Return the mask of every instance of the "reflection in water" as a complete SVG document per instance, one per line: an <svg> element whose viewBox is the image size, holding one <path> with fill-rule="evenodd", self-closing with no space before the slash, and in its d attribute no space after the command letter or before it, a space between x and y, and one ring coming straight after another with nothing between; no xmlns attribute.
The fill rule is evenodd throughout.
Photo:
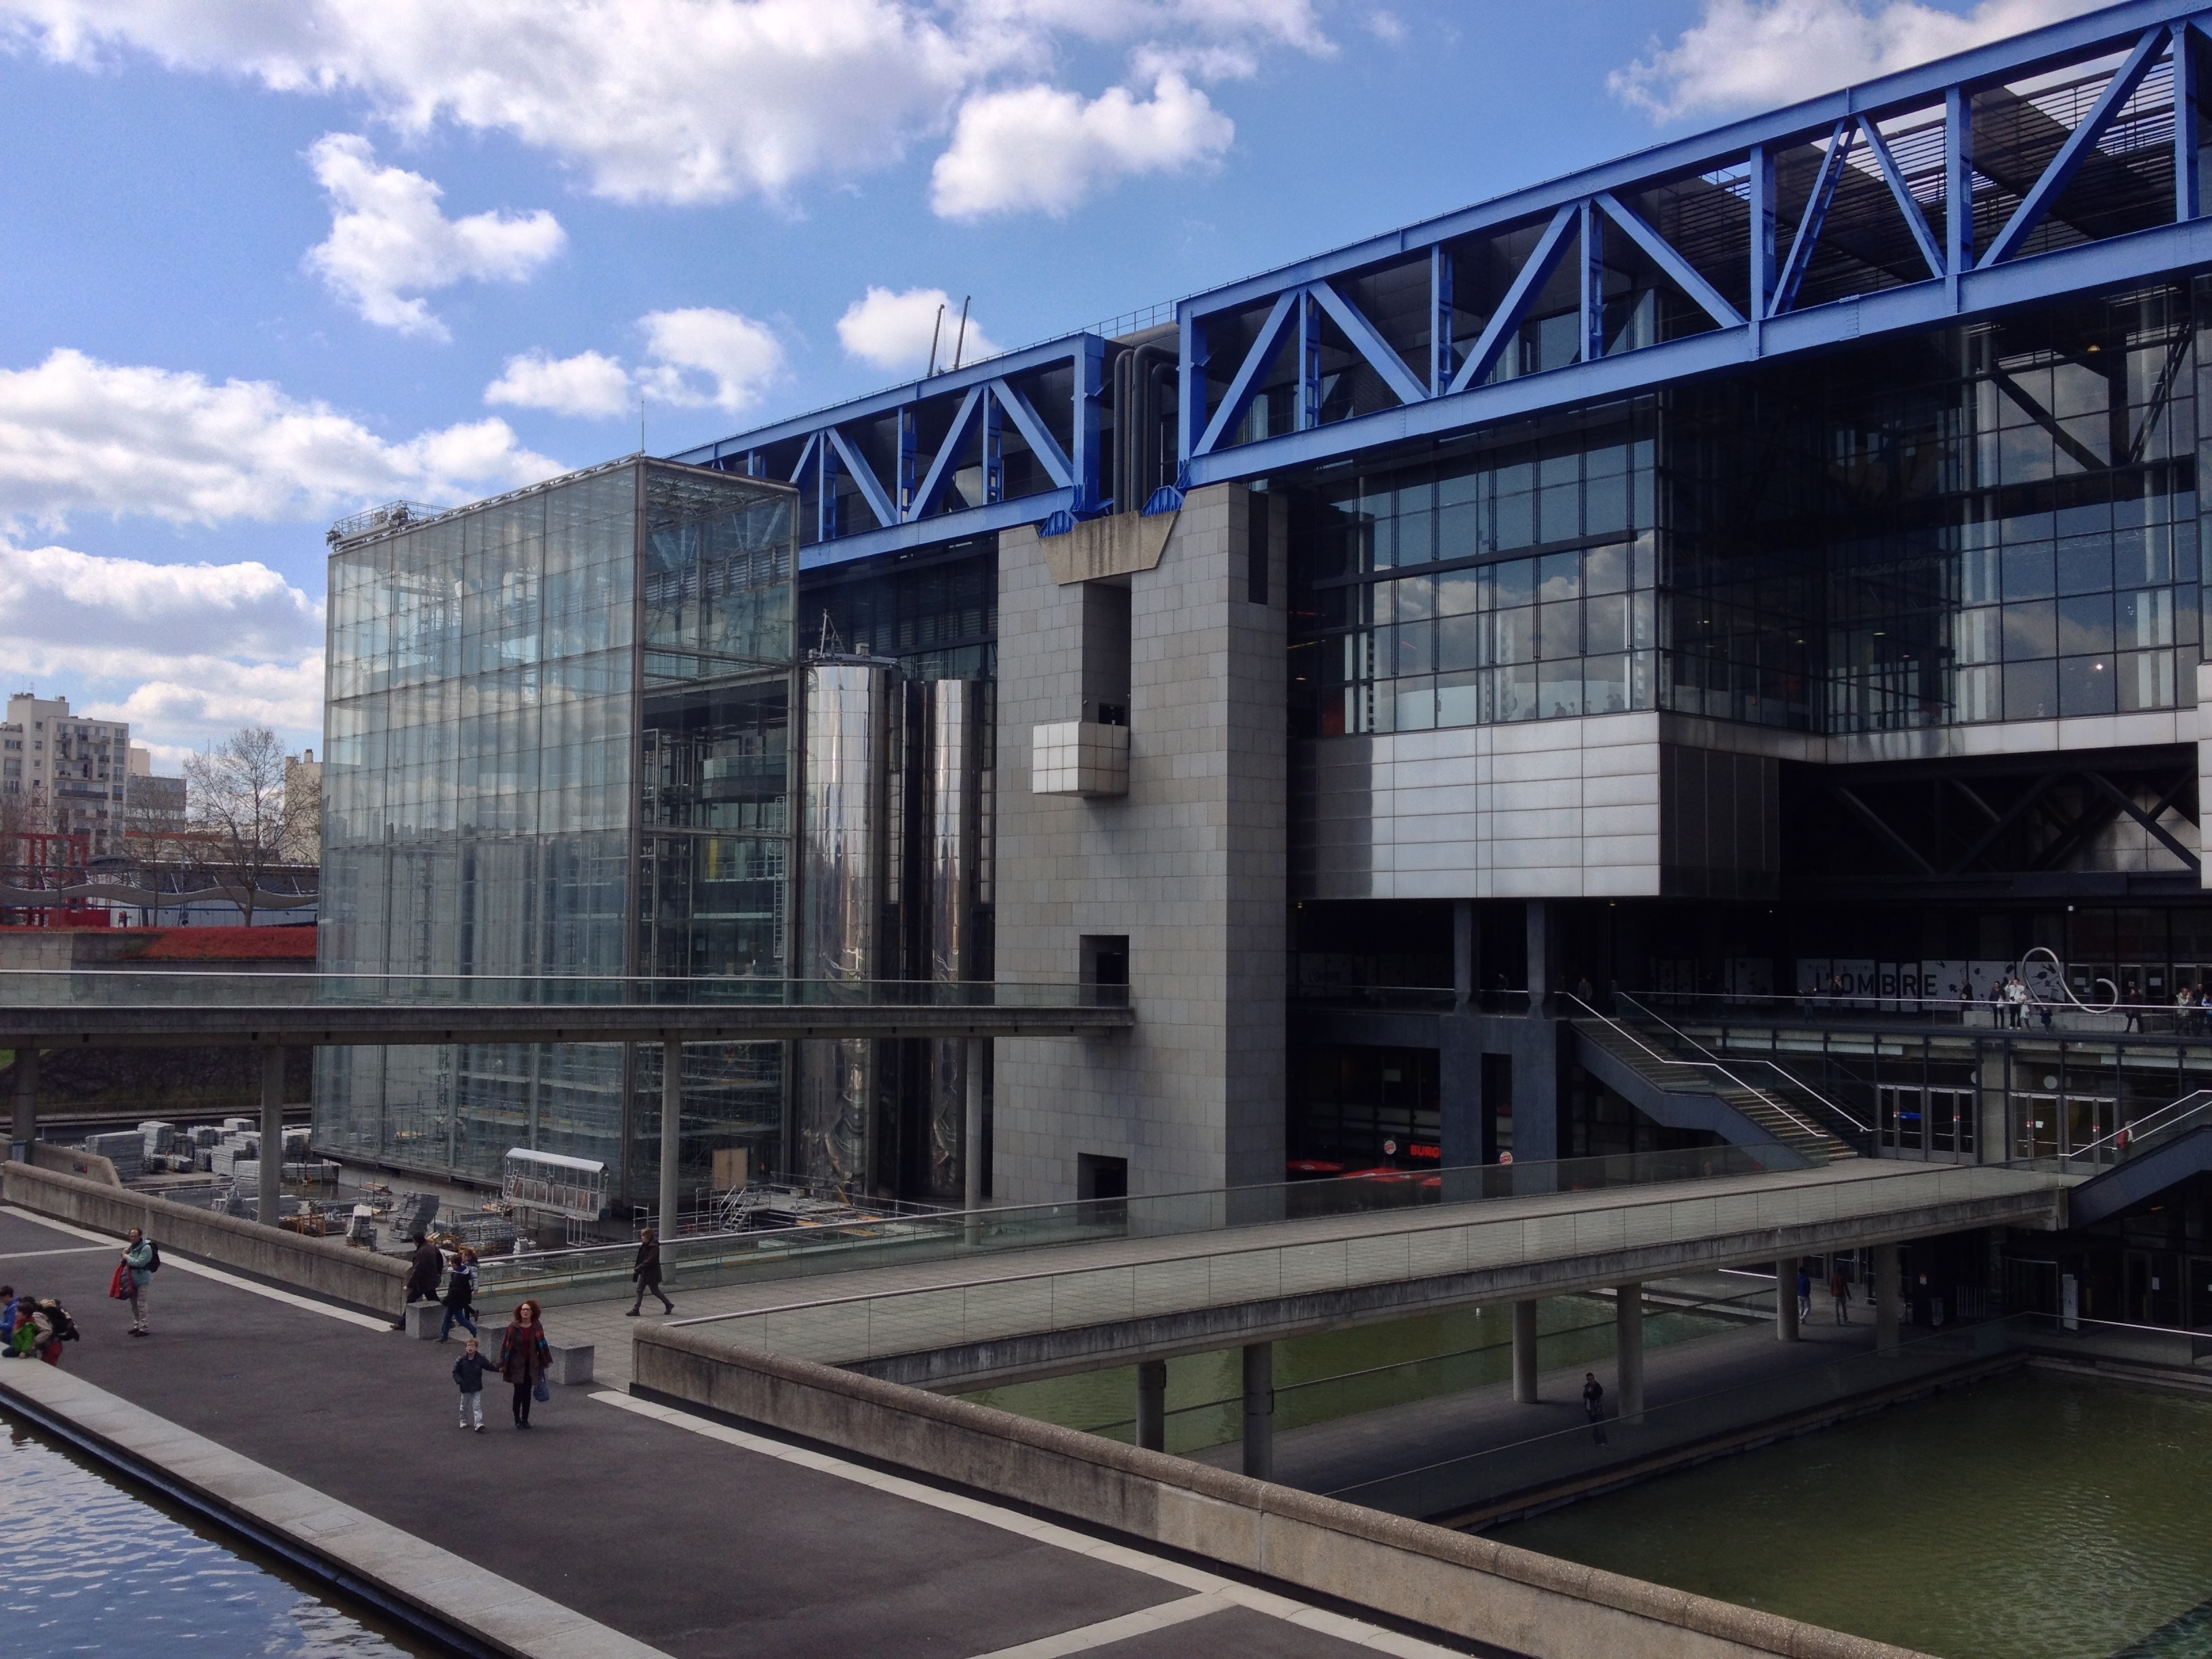
<svg viewBox="0 0 2212 1659"><path fill-rule="evenodd" d="M171 1644L211 1655L269 1655L307 1659L398 1659L432 1650L368 1629L361 1621L238 1554L196 1522L173 1518L67 1453L10 1424L13 1431L0 1447L0 1648L10 1656L155 1654Z"/></svg>
<svg viewBox="0 0 2212 1659"><path fill-rule="evenodd" d="M1652 1480L1488 1532L1497 1540L1954 1659L2198 1659L2212 1655L2212 1529L2204 1525L2206 1493L2212 1489L2212 1400L2031 1372L2021 1373Z"/></svg>
<svg viewBox="0 0 2212 1659"><path fill-rule="evenodd" d="M1401 1404L1504 1382L1510 1377L1510 1308L1467 1309L1281 1340L1275 1344L1276 1429L1279 1433ZM972 1392L961 1397L1039 1420L1133 1443L1136 1368L1125 1366ZM1237 1441L1242 1435L1241 1350L1232 1347L1168 1362L1166 1450L1182 1455ZM1548 1370L1613 1362L1615 1313L1610 1299L1573 1295L1539 1302L1540 1364ZM1647 1312L1644 1339L1650 1349L1741 1328L1741 1319L1710 1312L1660 1311Z"/></svg>

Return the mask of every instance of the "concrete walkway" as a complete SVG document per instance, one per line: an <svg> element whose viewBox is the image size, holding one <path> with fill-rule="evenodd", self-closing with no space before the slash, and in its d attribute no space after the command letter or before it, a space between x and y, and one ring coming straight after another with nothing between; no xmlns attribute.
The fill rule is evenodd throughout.
<svg viewBox="0 0 2212 1659"><path fill-rule="evenodd" d="M85 1332L66 1352L66 1373L150 1416L156 1441L166 1425L425 1544L677 1659L750 1656L1100 1654L1114 1659L1238 1652L1300 1659L1345 1659L1362 1650L1423 1656L1454 1650L974 1498L711 1424L603 1389L556 1389L526 1434L512 1428L505 1386L487 1395L487 1432L459 1431L448 1366L458 1350L404 1338L368 1319L170 1259L152 1288L152 1337L127 1339L128 1311L106 1297L116 1247L17 1211L0 1210L0 1279L63 1299ZM0 1407L9 1382L19 1360L0 1364Z"/></svg>

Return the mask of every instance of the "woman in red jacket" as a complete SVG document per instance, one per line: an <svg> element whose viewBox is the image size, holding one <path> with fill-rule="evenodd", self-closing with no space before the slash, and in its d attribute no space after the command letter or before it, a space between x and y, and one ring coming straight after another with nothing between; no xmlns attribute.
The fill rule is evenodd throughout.
<svg viewBox="0 0 2212 1659"><path fill-rule="evenodd" d="M513 1386L513 1415L517 1428L528 1429L534 1389L550 1369L550 1346L539 1320L539 1308L533 1300L522 1302L503 1334L498 1362L499 1373Z"/></svg>

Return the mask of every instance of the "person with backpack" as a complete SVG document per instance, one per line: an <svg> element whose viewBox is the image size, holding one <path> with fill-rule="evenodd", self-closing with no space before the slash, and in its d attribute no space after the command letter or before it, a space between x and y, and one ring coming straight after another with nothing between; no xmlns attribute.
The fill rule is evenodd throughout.
<svg viewBox="0 0 2212 1659"><path fill-rule="evenodd" d="M438 1340L448 1341L453 1327L459 1322L472 1339L479 1334L473 1316L473 1296L477 1283L477 1258L474 1251L465 1245L459 1249L448 1279L443 1299L446 1310Z"/></svg>
<svg viewBox="0 0 2212 1659"><path fill-rule="evenodd" d="M1604 1424L1605 1412L1603 1403L1604 1389L1593 1372L1586 1372L1586 1379L1582 1393L1586 1418L1591 1427L1594 1443L1601 1446L1609 1443Z"/></svg>
<svg viewBox="0 0 2212 1659"><path fill-rule="evenodd" d="M27 1293L19 1299L22 1307L12 1343L18 1356L36 1358L58 1369L61 1364L61 1344L79 1340L80 1334L71 1316L56 1298L33 1299Z"/></svg>
<svg viewBox="0 0 2212 1659"><path fill-rule="evenodd" d="M129 1233L121 1263L128 1276L127 1297L131 1309L132 1323L129 1334L135 1338L149 1334L148 1310L151 1278L159 1267L158 1248L135 1227Z"/></svg>

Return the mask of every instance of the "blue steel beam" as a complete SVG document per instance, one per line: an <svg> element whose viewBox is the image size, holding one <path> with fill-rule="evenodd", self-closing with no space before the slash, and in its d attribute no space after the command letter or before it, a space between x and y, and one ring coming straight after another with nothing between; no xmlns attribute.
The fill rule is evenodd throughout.
<svg viewBox="0 0 2212 1659"><path fill-rule="evenodd" d="M2177 220L2194 218L2201 212L2199 127L2199 83L2196 30L2185 22L2171 25L2174 106L2174 169Z"/></svg>
<svg viewBox="0 0 2212 1659"><path fill-rule="evenodd" d="M1456 365L1454 336L1455 324L1455 272L1452 255L1440 245L1431 249L1431 313L1432 324L1429 394L1438 395L1446 391Z"/></svg>
<svg viewBox="0 0 2212 1659"><path fill-rule="evenodd" d="M1320 426L1322 397L1319 308L1310 289L1302 289L1296 297L1297 337L1296 425L1299 431Z"/></svg>
<svg viewBox="0 0 2212 1659"><path fill-rule="evenodd" d="M1069 459L1028 402L1002 379L991 382L989 391L995 405L1013 419L1015 425L1057 488L1072 488L1073 475Z"/></svg>
<svg viewBox="0 0 2212 1659"><path fill-rule="evenodd" d="M1861 136L1871 151L1903 218L1932 276L1942 276L1948 271L1944 258L1917 198L1913 196L1893 155L1875 124L1863 116L1858 124Z"/></svg>
<svg viewBox="0 0 2212 1659"><path fill-rule="evenodd" d="M1820 236L1825 220L1856 136L1855 127L1839 121L1831 133L1821 166L1800 219L1788 257L1778 276L1769 313L1771 317L1792 309Z"/></svg>
<svg viewBox="0 0 2212 1659"><path fill-rule="evenodd" d="M2144 30L2209 13L2203 0L2129 0L2123 3L1587 168L1437 218L1346 246L1285 267L1191 296L1181 302L1178 313L1198 317L1260 306L1289 287L1354 271L1466 235L1489 234L1547 215L1604 191L1618 192L1740 161L1753 143L1783 146L1814 142L1863 114L1880 121L1942 102L1949 88L2015 81L2103 52L2132 48Z"/></svg>
<svg viewBox="0 0 2212 1659"><path fill-rule="evenodd" d="M811 570L891 553L944 544L1041 522L1056 512L1074 512L1076 494L1071 489L1060 489L974 507L890 527L859 532L832 541L801 546L801 569Z"/></svg>
<svg viewBox="0 0 2212 1659"><path fill-rule="evenodd" d="M1338 325L1357 352L1372 367L1401 403L1419 402L1431 394L1364 313L1346 301L1327 281L1311 285L1310 295Z"/></svg>
<svg viewBox="0 0 2212 1659"><path fill-rule="evenodd" d="M1212 450L1229 430L1240 422L1260 380L1268 372L1285 337L1285 326L1300 297L1295 291L1279 296L1216 410L1212 414L1193 453L1202 453ZM1191 415L1205 416L1205 375L1191 369L1190 346L1185 344L1185 433L1192 430ZM1184 330L1187 342L1191 330Z"/></svg>
<svg viewBox="0 0 2212 1659"><path fill-rule="evenodd" d="M1577 258L1578 358L1585 362L1605 356L1604 319L1603 216L1593 201L1580 204L1577 212L1578 254Z"/></svg>
<svg viewBox="0 0 2212 1659"><path fill-rule="evenodd" d="M921 520L931 513L957 465L958 457L971 430L987 388L980 384L970 388L958 409L943 441L904 517L910 522Z"/></svg>
<svg viewBox="0 0 2212 1659"><path fill-rule="evenodd" d="M787 483L799 485L805 478L809 466L816 461L817 450L821 441L820 434L810 434L797 459Z"/></svg>
<svg viewBox="0 0 2212 1659"><path fill-rule="evenodd" d="M1531 301L1553 274L1577 225L1579 205L1567 203L1556 210L1552 221L1450 383L1447 394L1458 394L1487 377L1500 352L1519 326Z"/></svg>
<svg viewBox="0 0 2212 1659"><path fill-rule="evenodd" d="M897 523L898 514L864 456L853 447L836 428L831 427L826 434L848 476L852 477L880 526Z"/></svg>
<svg viewBox="0 0 2212 1659"><path fill-rule="evenodd" d="M1601 192L1594 198L1596 205L1644 252L1664 273L1718 325L1725 328L1742 325L1746 319L1703 276L1638 216L1609 192Z"/></svg>
<svg viewBox="0 0 2212 1659"><path fill-rule="evenodd" d="M1978 262L1984 267L1994 265L2010 257L2038 226L2085 162L2114 117L2131 96L2172 38L2166 27L2147 30L2107 84L2090 113L2075 128Z"/></svg>
<svg viewBox="0 0 2212 1659"><path fill-rule="evenodd" d="M1755 361L1748 326L1706 332L1540 374L1470 387L1442 398L1192 458L1185 488L1261 477L1418 439L1443 436L1528 415L1613 399L1679 381L1744 368ZM2055 251L1960 274L1960 301L1953 305L1945 283L1930 280L1768 319L1762 330L1766 358L1826 349L1860 340L1933 327L2017 306L2160 278L2212 263L2212 219L2200 219Z"/></svg>

